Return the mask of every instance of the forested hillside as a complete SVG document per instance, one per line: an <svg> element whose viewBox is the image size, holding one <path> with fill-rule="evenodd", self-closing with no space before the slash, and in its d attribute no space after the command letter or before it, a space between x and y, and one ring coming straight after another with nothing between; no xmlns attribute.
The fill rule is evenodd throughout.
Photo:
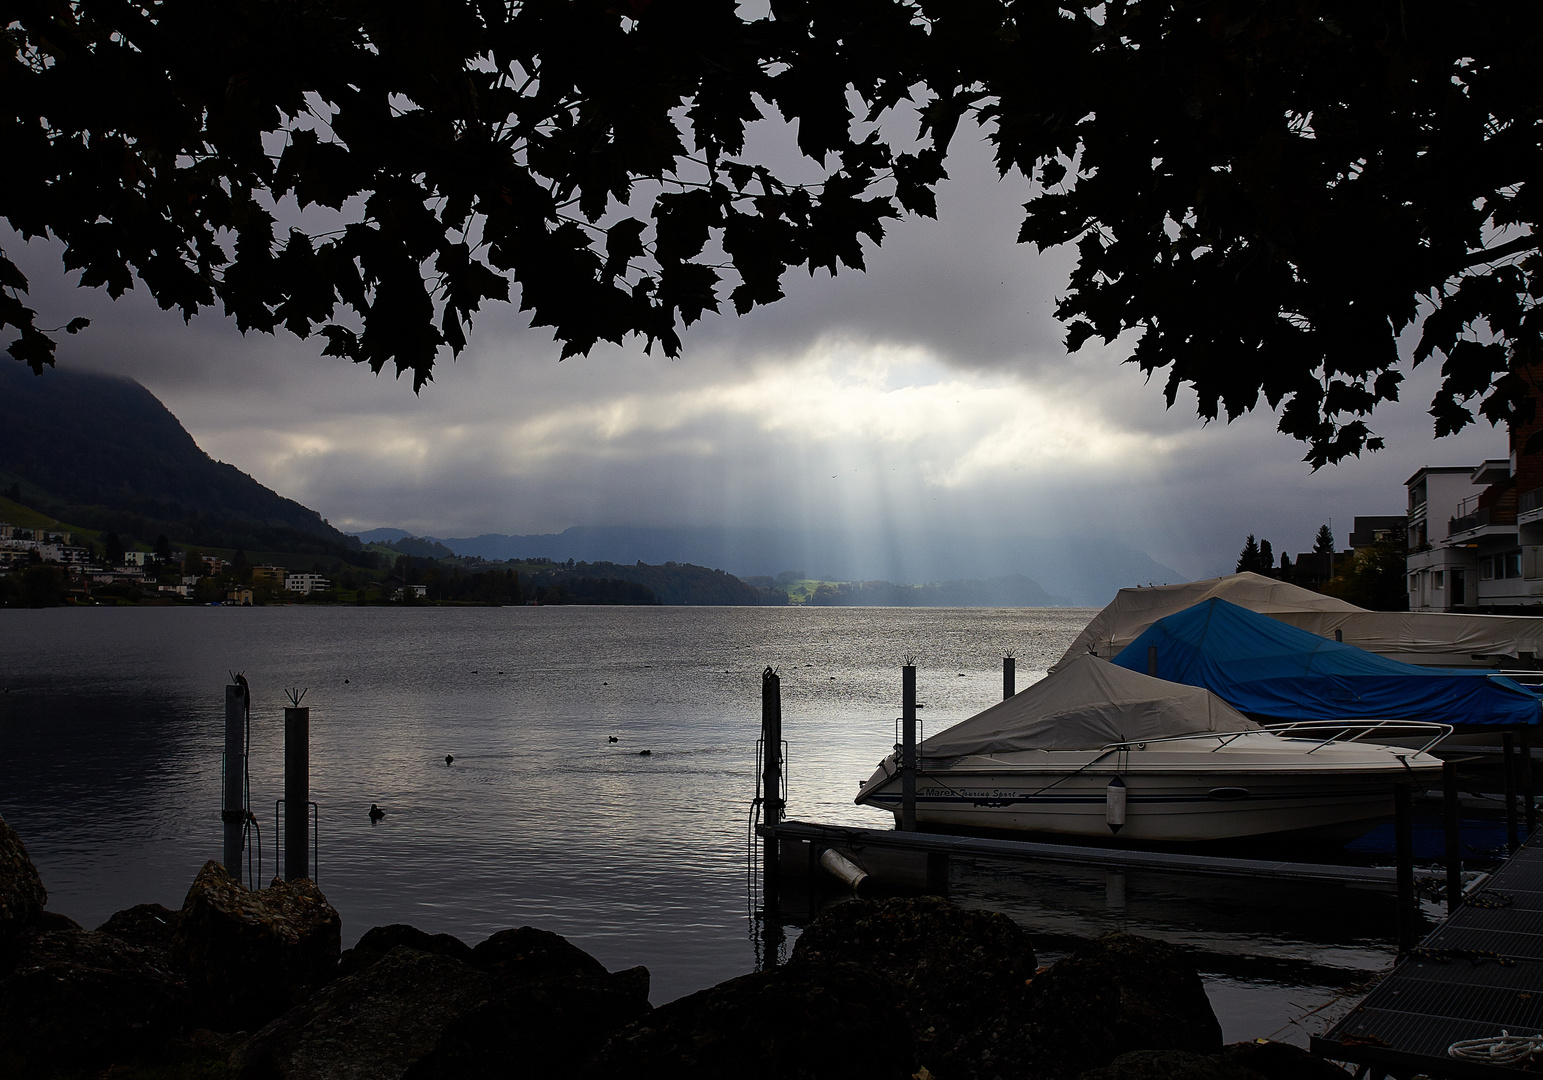
<svg viewBox="0 0 1543 1080"><path fill-rule="evenodd" d="M37 376L20 363L0 362L0 490L17 494L20 502L63 520L147 542L164 533L177 541L223 548L341 554L359 552L358 541L329 526L317 512L273 492L233 466L212 460L157 398L135 381L102 375L50 369Z"/></svg>

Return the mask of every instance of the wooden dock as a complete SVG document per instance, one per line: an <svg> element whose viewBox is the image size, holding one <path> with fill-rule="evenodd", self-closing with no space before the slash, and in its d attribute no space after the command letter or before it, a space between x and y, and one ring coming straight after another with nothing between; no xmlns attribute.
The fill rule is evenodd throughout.
<svg viewBox="0 0 1543 1080"><path fill-rule="evenodd" d="M1456 910L1415 948L1351 1013L1311 1043L1315 1055L1359 1065L1358 1076L1410 1078L1420 1073L1432 1077L1484 1078L1515 1077L1525 1064L1501 1065L1452 1057L1448 1048L1460 1041L1543 1034L1543 834L1540 830L1487 881L1485 889Z"/></svg>
<svg viewBox="0 0 1543 1080"><path fill-rule="evenodd" d="M763 839L796 842L853 853L869 850L903 851L931 855L952 855L1016 859L1098 866L1113 869L1136 869L1236 877L1338 883L1349 887L1395 891L1398 877L1393 867L1372 867L1235 858L1198 854L988 838L923 832L911 832L789 821L762 825L756 831Z"/></svg>

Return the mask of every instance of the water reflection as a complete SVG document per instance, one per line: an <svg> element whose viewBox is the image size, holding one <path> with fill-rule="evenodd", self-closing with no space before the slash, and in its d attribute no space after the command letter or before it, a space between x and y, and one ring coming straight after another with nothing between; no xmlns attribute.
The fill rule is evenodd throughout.
<svg viewBox="0 0 1543 1080"><path fill-rule="evenodd" d="M319 882L343 915L345 945L376 923L405 922L475 941L502 927L536 924L566 935L612 968L648 964L657 1003L733 976L791 948L799 923L768 929L746 921L745 873L761 670L769 664L781 673L791 815L817 821L885 826L889 817L851 804L858 783L893 744L902 657L916 656L929 733L991 704L1000 696L1002 651L1015 653L1020 687L1039 677L1092 615L1087 611L603 608L410 609L264 608L3 612L4 697L0 697L0 812L22 833L50 891L50 905L89 926L136 902L178 905L203 860L220 857L219 766L226 672L242 670L254 688L251 781L272 874L271 804L282 792L282 688L306 688L311 714L311 794L320 806ZM1325 996L1387 962L1392 934L1391 902L1378 894L1284 889L1208 879L955 860L954 899L1003 911L1027 927L1048 959L1111 927L1154 934L1193 949L1218 992L1229 1036L1264 1035L1286 1021L1292 1002ZM368 816L372 803L387 811L377 825Z"/></svg>

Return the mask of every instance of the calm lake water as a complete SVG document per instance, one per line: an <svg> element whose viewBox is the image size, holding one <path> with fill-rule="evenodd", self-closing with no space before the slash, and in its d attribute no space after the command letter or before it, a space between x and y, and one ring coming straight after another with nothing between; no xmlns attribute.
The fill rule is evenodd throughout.
<svg viewBox="0 0 1543 1080"><path fill-rule="evenodd" d="M747 913L746 860L762 668L781 672L792 818L887 826L888 816L852 805L852 795L893 743L902 662L915 658L928 731L999 700L1003 650L1016 655L1020 688L1041 675L1094 613L1082 609L512 608L507 609L272 607L0 611L0 814L21 833L50 893L49 907L92 927L123 907L153 901L177 908L201 864L222 854L219 810L224 684L242 671L253 688L251 799L262 828L264 879L273 875L273 801L281 795L284 689L303 688L311 714L311 790L320 807L319 883L342 915L345 946L373 925L400 921L474 942L501 928L531 923L565 935L611 968L648 965L656 1004L754 969L757 949ZM950 894L959 903L1005 911L1029 930L1045 962L1116 927L1171 940L1192 949L1229 1040L1271 1035L1304 1043L1312 1011L1392 961L1392 898L1342 889L986 862L956 863ZM367 816L372 801L388 812L377 826Z"/></svg>

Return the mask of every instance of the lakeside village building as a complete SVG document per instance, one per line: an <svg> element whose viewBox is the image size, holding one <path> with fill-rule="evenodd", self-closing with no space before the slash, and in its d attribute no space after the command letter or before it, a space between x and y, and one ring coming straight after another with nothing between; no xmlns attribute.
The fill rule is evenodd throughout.
<svg viewBox="0 0 1543 1080"><path fill-rule="evenodd" d="M1407 573L1410 611L1424 612L1471 612L1543 615L1543 450L1528 452L1526 443L1543 429L1543 404L1540 400L1534 420L1509 432L1509 457L1488 460L1476 465L1422 468L1406 481L1408 534Z"/></svg>
<svg viewBox="0 0 1543 1080"><path fill-rule="evenodd" d="M199 579L198 575L182 575L180 584L161 584L146 569L153 566L153 555L143 551L127 551L117 567L94 564L88 548L71 545L71 533L24 528L0 521L0 574L23 571L33 562L34 554L40 562L58 564L73 581L95 584L123 583L154 587L159 594L188 598L193 595ZM254 566L251 581L306 596L332 587L329 579L314 573L296 573L277 566ZM226 560L206 555L203 562L206 575L215 576L229 568ZM252 588L231 589L225 602L249 605L253 602ZM174 561L180 564L184 558L183 552L173 552Z"/></svg>

